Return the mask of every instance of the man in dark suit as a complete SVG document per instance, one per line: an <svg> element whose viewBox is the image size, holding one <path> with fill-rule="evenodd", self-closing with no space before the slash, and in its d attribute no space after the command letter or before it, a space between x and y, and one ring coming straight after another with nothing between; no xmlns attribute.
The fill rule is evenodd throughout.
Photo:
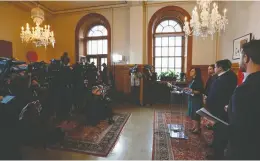
<svg viewBox="0 0 260 161"><path fill-rule="evenodd" d="M260 160L260 148L259 150L260 142L260 129L259 125L260 121L260 107L259 109L260 101L260 40L253 40L250 42L245 44L242 49L243 49L240 60L240 67L244 73L245 72L249 74L245 81L241 85L237 87L232 96L230 104L228 110L229 117L229 121L230 125L228 127L229 137L229 141L227 153L227 159L244 160Z"/></svg>
<svg viewBox="0 0 260 161"><path fill-rule="evenodd" d="M225 121L227 121L228 117L226 111L225 113L224 107L228 104L233 92L237 85L237 78L236 74L232 71L230 70L231 66L231 65L230 61L226 59L227 60L220 60L216 62L215 67L215 72L217 75L217 77L213 82L211 86L210 91L206 100L206 105L207 107L213 115ZM208 159L212 159L216 160L223 159L224 157L224 149L226 148L227 142L227 138L226 133L222 127L219 123L216 123L213 128L214 134L214 139L212 145L212 146L214 150L214 155L210 156L208 156Z"/></svg>

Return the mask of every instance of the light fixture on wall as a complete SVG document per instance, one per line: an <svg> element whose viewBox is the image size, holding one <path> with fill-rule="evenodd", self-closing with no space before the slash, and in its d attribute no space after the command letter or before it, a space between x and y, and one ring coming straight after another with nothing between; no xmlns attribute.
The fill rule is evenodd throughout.
<svg viewBox="0 0 260 161"><path fill-rule="evenodd" d="M223 13L223 17L218 11L218 5L215 3L213 3L211 11L211 6L212 0L197 0L197 2L198 8L196 5L194 9L193 9L191 18L190 22L187 21L187 17L185 17L185 20L183 29L187 37L188 36L199 36L205 38L209 36L213 36L217 32L225 31L225 27L228 23L228 18L227 20L226 15L227 9L224 9Z"/></svg>
<svg viewBox="0 0 260 161"><path fill-rule="evenodd" d="M45 48L49 45L51 44L54 48L55 39L54 36L54 32L50 30L50 26L48 25L46 25L43 27L40 26L44 20L44 11L38 7L31 9L31 17L36 25L35 27L31 27L31 30L29 24L27 23L25 28L23 27L22 26L20 35L22 42L29 43L33 43L37 46L36 47L44 46Z"/></svg>

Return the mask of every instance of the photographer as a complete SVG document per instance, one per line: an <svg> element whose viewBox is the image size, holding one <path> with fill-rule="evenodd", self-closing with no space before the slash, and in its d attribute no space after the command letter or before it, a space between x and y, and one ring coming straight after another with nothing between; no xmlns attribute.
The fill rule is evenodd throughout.
<svg viewBox="0 0 260 161"><path fill-rule="evenodd" d="M107 73L108 75L107 66L104 62L102 65L103 66L103 70L101 74L102 80L102 81L104 84L108 84L108 77Z"/></svg>
<svg viewBox="0 0 260 161"><path fill-rule="evenodd" d="M59 91L59 97L58 99L60 103L60 105L58 108L57 114L59 119L63 120L67 120L69 117L69 113L72 106L72 85L73 81L72 80L73 76L72 69L69 65L69 60L70 62L69 56L68 58L66 51L63 56L61 58L62 63L58 76L58 80L59 84L57 84Z"/></svg>

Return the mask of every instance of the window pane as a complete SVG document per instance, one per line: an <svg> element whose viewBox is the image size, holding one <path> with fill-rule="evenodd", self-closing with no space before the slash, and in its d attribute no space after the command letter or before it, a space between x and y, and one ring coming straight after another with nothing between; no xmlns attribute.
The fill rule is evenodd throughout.
<svg viewBox="0 0 260 161"><path fill-rule="evenodd" d="M176 46L182 46L182 37L176 37Z"/></svg>
<svg viewBox="0 0 260 161"><path fill-rule="evenodd" d="M161 66L161 58L155 58L155 66L156 68L160 68Z"/></svg>
<svg viewBox="0 0 260 161"><path fill-rule="evenodd" d="M168 20L166 20L160 23L163 27L169 26L168 25Z"/></svg>
<svg viewBox="0 0 260 161"><path fill-rule="evenodd" d="M108 48L107 40L103 40L103 54L107 54L108 50L107 52Z"/></svg>
<svg viewBox="0 0 260 161"><path fill-rule="evenodd" d="M94 65L97 66L97 58L90 58L90 63L94 62Z"/></svg>
<svg viewBox="0 0 260 161"><path fill-rule="evenodd" d="M102 36L102 32L98 31L95 31L92 36L94 37L95 35L95 37Z"/></svg>
<svg viewBox="0 0 260 161"><path fill-rule="evenodd" d="M102 44L102 40L98 40L98 54L102 54L102 50L103 46Z"/></svg>
<svg viewBox="0 0 260 161"><path fill-rule="evenodd" d="M102 31L103 35L103 36L107 36L108 34L107 33L107 29L105 28L104 27Z"/></svg>
<svg viewBox="0 0 260 161"><path fill-rule="evenodd" d="M157 73L157 76L159 76L161 72L161 68L155 68L155 72Z"/></svg>
<svg viewBox="0 0 260 161"><path fill-rule="evenodd" d="M96 67L97 65L97 58L94 58L94 63Z"/></svg>
<svg viewBox="0 0 260 161"><path fill-rule="evenodd" d="M101 66L103 63L107 64L107 61L106 63L107 59L108 58L101 58Z"/></svg>
<svg viewBox="0 0 260 161"><path fill-rule="evenodd" d="M161 47L155 47L155 56L161 56Z"/></svg>
<svg viewBox="0 0 260 161"><path fill-rule="evenodd" d="M88 50L87 53L88 51L87 55L91 55L92 53L92 45L91 41L92 40L88 41Z"/></svg>
<svg viewBox="0 0 260 161"><path fill-rule="evenodd" d="M182 47L175 47L175 56L182 56Z"/></svg>
<svg viewBox="0 0 260 161"><path fill-rule="evenodd" d="M175 69L173 68L169 68L169 71L175 71Z"/></svg>
<svg viewBox="0 0 260 161"><path fill-rule="evenodd" d="M155 38L155 46L161 46L162 42L161 44L161 38Z"/></svg>
<svg viewBox="0 0 260 161"><path fill-rule="evenodd" d="M175 66L174 67L175 62L175 58L169 58L169 67L170 67L174 68Z"/></svg>
<svg viewBox="0 0 260 161"><path fill-rule="evenodd" d="M175 72L179 74L180 72L181 74L181 68L177 68L176 67Z"/></svg>
<svg viewBox="0 0 260 161"><path fill-rule="evenodd" d="M162 50L162 56L168 56L168 47L163 47Z"/></svg>
<svg viewBox="0 0 260 161"><path fill-rule="evenodd" d="M162 46L168 46L168 37L163 37L162 40Z"/></svg>
<svg viewBox="0 0 260 161"><path fill-rule="evenodd" d="M167 69L168 65L168 58L162 58L162 67L166 67Z"/></svg>
<svg viewBox="0 0 260 161"><path fill-rule="evenodd" d="M182 29L179 24L175 26L175 32L181 32L182 30Z"/></svg>
<svg viewBox="0 0 260 161"><path fill-rule="evenodd" d="M93 35L93 31L90 30L88 34L89 38L90 37Z"/></svg>
<svg viewBox="0 0 260 161"><path fill-rule="evenodd" d="M158 33L162 32L163 28L163 27L159 24L156 29L156 33Z"/></svg>
<svg viewBox="0 0 260 161"><path fill-rule="evenodd" d="M175 67L177 68L181 68L182 64L182 60L181 57L175 57Z"/></svg>
<svg viewBox="0 0 260 161"><path fill-rule="evenodd" d="M92 42L92 54L97 54L97 50L98 46L97 47L97 42L98 41L94 40Z"/></svg>
<svg viewBox="0 0 260 161"><path fill-rule="evenodd" d="M178 23L176 21L170 20L169 21L169 26L175 27L174 26Z"/></svg>
<svg viewBox="0 0 260 161"><path fill-rule="evenodd" d="M175 46L175 37L169 37L169 46Z"/></svg>
<svg viewBox="0 0 260 161"><path fill-rule="evenodd" d="M162 72L167 72L169 70L166 68L162 68Z"/></svg>
<svg viewBox="0 0 260 161"><path fill-rule="evenodd" d="M169 47L169 56L174 56L174 53L175 47Z"/></svg>
<svg viewBox="0 0 260 161"><path fill-rule="evenodd" d="M163 32L176 32L174 28L171 26L166 26L163 30Z"/></svg>

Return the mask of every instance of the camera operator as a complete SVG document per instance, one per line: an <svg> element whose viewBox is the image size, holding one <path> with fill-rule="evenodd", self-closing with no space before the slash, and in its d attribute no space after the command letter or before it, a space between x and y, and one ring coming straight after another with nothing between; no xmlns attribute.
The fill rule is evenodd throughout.
<svg viewBox="0 0 260 161"><path fill-rule="evenodd" d="M84 65L79 63L76 63L73 67L73 104L78 108L83 107L85 102L85 89L84 78L85 80L84 73Z"/></svg>
<svg viewBox="0 0 260 161"><path fill-rule="evenodd" d="M69 113L72 106L72 75L72 69L69 65L69 62L70 60L66 51L63 56L61 58L62 63L59 74L58 75L59 84L57 84L59 91L59 99L60 105L58 111L57 110L58 119L65 120L67 120L69 117Z"/></svg>
<svg viewBox="0 0 260 161"><path fill-rule="evenodd" d="M102 80L103 83L107 85L108 83L108 77L107 73L108 75L107 66L104 62L102 65L103 66L103 70L101 74Z"/></svg>
<svg viewBox="0 0 260 161"><path fill-rule="evenodd" d="M111 124L114 122L113 119L113 114L112 109L108 104L110 103L110 99L108 98L104 92L106 92L106 88L105 90L104 87L100 85L101 86L95 86L92 88L91 105L88 109L87 114L87 123L93 126L96 126L99 122L99 121L108 119L109 124Z"/></svg>
<svg viewBox="0 0 260 161"><path fill-rule="evenodd" d="M87 69L87 73L88 87L91 88L96 85L97 79L97 68L94 63L93 61L88 67Z"/></svg>

